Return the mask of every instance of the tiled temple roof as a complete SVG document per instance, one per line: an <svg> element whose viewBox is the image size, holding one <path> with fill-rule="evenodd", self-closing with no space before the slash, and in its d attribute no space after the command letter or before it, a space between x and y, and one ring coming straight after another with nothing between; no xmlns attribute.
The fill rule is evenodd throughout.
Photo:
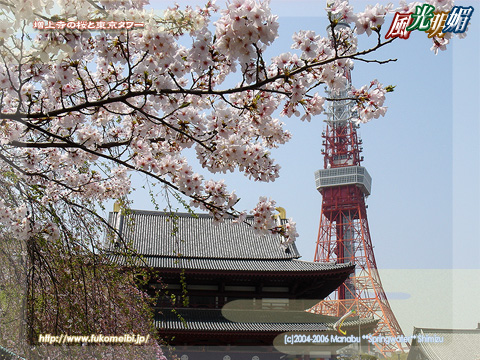
<svg viewBox="0 0 480 360"><path fill-rule="evenodd" d="M454 359L469 360L476 360L480 359L480 329L464 330L426 328L425 328L414 328L413 335L417 338L412 341L412 346L409 353L408 360L450 360Z"/></svg>
<svg viewBox="0 0 480 360"><path fill-rule="evenodd" d="M156 268L173 269L218 270L272 272L304 272L311 273L320 272L351 271L354 266L350 264L321 263L298 260L300 256L294 243L285 248L281 243L281 235L260 235L255 233L252 227L245 223L233 224L233 218L225 219L221 224L214 224L212 216L201 214L194 218L191 214L181 213L170 214L162 212L134 210L125 216L115 213L110 213L110 223L118 229L124 242L129 244L144 259L137 263ZM119 255L112 255L112 260L121 265L126 265L124 258ZM111 240L107 247L111 251L116 252ZM253 217L249 217L246 222L251 222Z"/></svg>
<svg viewBox="0 0 480 360"><path fill-rule="evenodd" d="M203 270L210 271L214 270L223 271L236 271L273 272L283 273L290 272L301 272L312 273L323 272L327 273L341 270L350 271L354 266L350 264L318 263L293 259L289 260L261 260L239 259L214 259L182 258L154 256L143 256L141 260L137 260L136 264L155 268L170 269L182 269ZM118 265L127 265L127 262L120 256L113 256L112 258Z"/></svg>
<svg viewBox="0 0 480 360"><path fill-rule="evenodd" d="M171 330L182 331L211 331L226 332L230 331L263 332L315 331L321 331L332 330L332 326L339 318L324 316L302 311L243 310L239 310L234 314L231 309L226 313L221 310L215 309L176 309L175 313L168 310L163 310L161 314L157 314L155 321L156 328L167 331ZM378 321L371 319L348 319L343 323L343 328L365 326L373 327ZM229 318L234 318L238 321L233 321Z"/></svg>
<svg viewBox="0 0 480 360"><path fill-rule="evenodd" d="M110 221L112 225L114 216L120 216L120 220L117 226L124 238L128 241L132 241L138 253L143 255L164 256L175 256L179 254L185 258L250 259L291 259L301 257L294 243L286 249L281 245L281 235L259 235L255 233L252 227L245 223L233 224L233 218L225 219L222 223L214 224L212 216L205 214L200 214L195 217L187 213L176 213L172 214L161 212L151 211L133 210L130 214L122 215L115 213L110 214ZM246 221L252 223L252 217L248 217Z"/></svg>

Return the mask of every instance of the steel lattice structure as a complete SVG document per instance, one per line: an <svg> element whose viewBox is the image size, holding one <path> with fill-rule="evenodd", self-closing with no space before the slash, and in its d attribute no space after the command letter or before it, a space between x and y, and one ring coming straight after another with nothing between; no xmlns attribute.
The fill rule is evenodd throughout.
<svg viewBox="0 0 480 360"><path fill-rule="evenodd" d="M382 285L376 263L369 230L365 202L366 196L370 195L371 185L371 178L366 169L359 165L364 158L360 156L362 142L357 135L358 125L352 120L357 117L353 110L354 105L348 94L351 87L349 70L345 70L349 81L344 90L336 93L329 92L330 98L326 130L322 134L323 140L324 169L315 172L317 190L322 194L322 209L314 260L318 262L356 263L356 270L342 285L327 298L316 305L310 311L333 316L342 316L353 309L362 318L373 317L379 320L374 336L383 336L394 337L404 335L392 311ZM389 344L379 342L375 346L384 354L403 348L399 342ZM349 26L340 23L336 26Z"/></svg>

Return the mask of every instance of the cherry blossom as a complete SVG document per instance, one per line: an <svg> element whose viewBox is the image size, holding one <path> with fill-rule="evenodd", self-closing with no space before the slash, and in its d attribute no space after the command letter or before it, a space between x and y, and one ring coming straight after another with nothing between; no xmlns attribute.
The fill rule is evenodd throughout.
<svg viewBox="0 0 480 360"><path fill-rule="evenodd" d="M13 190L1 199L7 211L0 215L0 222L21 237L43 234L62 236L53 214L45 211L46 206L65 210L74 205L96 214L95 206L111 199L126 199L132 191L131 174L137 172L190 198L192 206L209 212L219 221L227 216L242 216L249 210L237 209L238 197L226 184L193 170L191 157L184 154L193 152L206 173L240 172L254 181L271 182L280 176L280 165L272 158L271 150L287 142L292 136L278 116L295 117L308 121L323 113L326 98L322 88L327 85L329 95L350 86L347 74L356 59L364 58L392 41L380 42L371 48L360 49L357 35L384 32L385 15L397 11L409 11L417 4L401 2L399 9L389 5L370 5L357 13L347 1L334 0L327 5L330 27L325 36L303 28L292 35L292 49L268 60L264 52L278 36L278 17L271 12L268 1L233 0L222 10L212 1L198 8L174 6L166 9L160 16L146 8L147 1L69 1L37 0L29 2L14 0L0 5L6 17L0 26L2 61L0 65L1 124L0 137L0 172L15 175L4 179L2 185ZM143 28L117 31L64 29L60 30L26 30L36 20L58 18L74 19L131 20L146 24ZM355 101L360 123L385 115L385 88L376 80L366 85L352 88L350 95ZM260 220L254 224L259 231L278 231L265 211L258 211L267 204L263 199L252 212ZM443 39L433 38L435 53L446 48L453 35L449 34ZM429 0L437 9L448 10L454 5L452 0ZM291 240L296 237L294 230L286 232ZM212 23L211 15L219 13L219 19ZM25 31L34 37L20 36Z"/></svg>
<svg viewBox="0 0 480 360"><path fill-rule="evenodd" d="M368 86L366 85L359 89L352 88L351 95L359 100L352 110L358 113L358 117L355 121L358 123L363 123L367 122L373 118L377 118L385 115L387 108L382 106L385 100L386 89L375 78Z"/></svg>
<svg viewBox="0 0 480 360"><path fill-rule="evenodd" d="M435 11L442 12L447 12L451 10L453 8L454 4L454 0L427 0L426 3L427 3L434 6L435 7Z"/></svg>
<svg viewBox="0 0 480 360"><path fill-rule="evenodd" d="M445 51L449 42L448 36L444 36L443 38L435 37L436 36L432 37L433 43L431 50L434 51L435 55L436 53L437 55L439 50Z"/></svg>
<svg viewBox="0 0 480 360"><path fill-rule="evenodd" d="M369 37L372 33L372 30L379 30L381 26L385 20L385 15L392 9L392 5L383 6L379 4L374 5L376 6L367 5L367 6L364 12L357 14L357 17L355 21L356 25L356 31L359 35L365 32Z"/></svg>
<svg viewBox="0 0 480 360"><path fill-rule="evenodd" d="M348 1L336 0L332 2L328 2L326 10L329 15L335 19L349 23L354 22L357 17L353 11L353 7L349 5Z"/></svg>

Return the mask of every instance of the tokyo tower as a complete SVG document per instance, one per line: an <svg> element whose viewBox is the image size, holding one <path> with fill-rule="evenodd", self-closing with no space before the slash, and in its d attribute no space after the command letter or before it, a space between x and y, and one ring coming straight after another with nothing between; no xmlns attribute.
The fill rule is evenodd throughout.
<svg viewBox="0 0 480 360"><path fill-rule="evenodd" d="M364 158L360 156L362 140L357 137L357 124L352 120L358 117L353 110L354 102L348 99L351 86L349 69L344 70L349 83L340 92L328 92L331 99L327 113L326 128L322 134L323 142L324 168L315 172L316 189L322 194L322 208L314 261L319 262L355 263L356 269L344 283L327 298L316 305L310 311L325 315L342 316L353 310L361 318L374 318L379 320L374 336L383 336L391 338L404 335L391 309L381 282L374 255L367 218L365 199L371 192L371 178L365 167L360 165ZM378 342L374 344L383 355L402 349L400 342ZM350 27L346 24L339 23L337 27Z"/></svg>

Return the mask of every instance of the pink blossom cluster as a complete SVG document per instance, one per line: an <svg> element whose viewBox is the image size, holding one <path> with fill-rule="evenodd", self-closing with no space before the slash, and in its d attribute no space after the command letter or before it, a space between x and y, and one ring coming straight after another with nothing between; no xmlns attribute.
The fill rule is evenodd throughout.
<svg viewBox="0 0 480 360"><path fill-rule="evenodd" d="M258 51L266 46L271 44L278 35L278 17L273 15L268 6L268 2L259 2L252 0L233 0L227 4L227 8L222 13L222 17L215 23L216 27L216 36L215 49L219 52L225 54L227 59L231 61L238 61L242 64L247 63L253 58L255 58Z"/></svg>
<svg viewBox="0 0 480 360"><path fill-rule="evenodd" d="M271 229L276 227L275 219L273 213L275 210L275 201L261 196L257 205L253 210L254 219L253 228L256 232L261 233L268 233L267 229Z"/></svg>
<svg viewBox="0 0 480 360"><path fill-rule="evenodd" d="M357 104L355 105L353 110L358 113L358 117L355 121L358 123L363 123L367 122L373 118L377 118L386 114L387 107L382 106L385 100L386 89L375 78L369 85L365 85L358 89L352 88L351 93L354 98L358 99Z"/></svg>
<svg viewBox="0 0 480 360"><path fill-rule="evenodd" d="M365 11L357 14L355 21L357 34L363 34L364 32L369 36L373 32L371 31L377 29L378 31L383 23L384 23L386 14L392 10L392 4L385 6L378 4L374 5L376 6L367 5Z"/></svg>
<svg viewBox="0 0 480 360"><path fill-rule="evenodd" d="M296 224L291 218L286 222L283 223L281 219L274 215L276 202L274 200L264 197L260 197L258 204L253 210L253 229L260 234L266 234L270 231L271 232L282 234L284 241L283 239L282 245L287 246L294 241L298 235L296 231Z"/></svg>
<svg viewBox="0 0 480 360"><path fill-rule="evenodd" d="M213 210L222 207L226 203L229 208L232 208L238 201L237 196L234 191L230 193L227 190L226 185L223 180L217 181L211 180L205 181L205 195L200 199L204 201L192 200L191 205L213 213L215 222L221 222L225 216L221 212Z"/></svg>

